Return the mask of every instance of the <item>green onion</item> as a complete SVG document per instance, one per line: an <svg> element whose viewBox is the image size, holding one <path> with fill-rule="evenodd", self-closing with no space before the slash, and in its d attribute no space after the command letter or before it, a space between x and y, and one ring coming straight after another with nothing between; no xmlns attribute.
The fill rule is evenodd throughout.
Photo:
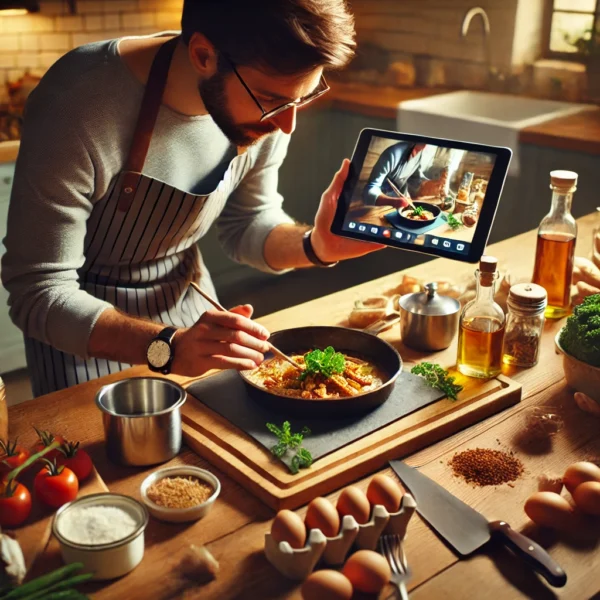
<svg viewBox="0 0 600 600"><path fill-rule="evenodd" d="M48 574L39 577L14 589L7 594L2 596L1 600L10 600L17 599L22 600L36 592L47 590L47 588L57 583L70 576L83 568L83 563L72 563L56 570Z"/></svg>

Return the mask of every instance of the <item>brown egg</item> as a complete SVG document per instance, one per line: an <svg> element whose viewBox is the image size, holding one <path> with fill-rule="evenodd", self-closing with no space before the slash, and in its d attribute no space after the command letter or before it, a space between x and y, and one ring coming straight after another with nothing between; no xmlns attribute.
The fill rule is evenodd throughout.
<svg viewBox="0 0 600 600"><path fill-rule="evenodd" d="M337 504L337 510L342 517L346 515L352 515L359 524L364 524L368 522L370 515L371 508L366 495L363 491L356 487L350 486L344 490L339 497Z"/></svg>
<svg viewBox="0 0 600 600"><path fill-rule="evenodd" d="M400 508L403 494L402 490L397 482L386 475L378 474L370 481L367 491L367 498L372 506L379 504L384 506L389 513L396 513Z"/></svg>
<svg viewBox="0 0 600 600"><path fill-rule="evenodd" d="M305 518L306 527L309 529L320 529L326 537L334 537L339 533L340 525L340 517L338 513L331 502L324 498L318 497L309 504Z"/></svg>
<svg viewBox="0 0 600 600"><path fill-rule="evenodd" d="M537 492L528 498L525 504L524 509L529 518L538 525L566 531L569 531L576 527L578 523L576 514L573 508L567 500L558 494L544 491L546 492Z"/></svg>
<svg viewBox="0 0 600 600"><path fill-rule="evenodd" d="M271 534L274 540L278 543L286 540L292 548L298 549L304 547L306 540L306 528L301 518L295 513L289 510L283 510L278 512L273 522L271 530Z"/></svg>
<svg viewBox="0 0 600 600"><path fill-rule="evenodd" d="M600 468L593 463L589 462L578 462L568 467L563 478L564 483L571 495L579 485L588 481L593 481L600 482Z"/></svg>
<svg viewBox="0 0 600 600"><path fill-rule="evenodd" d="M303 600L351 600L353 593L353 588L348 578L338 571L330 570L319 570L311 574L305 581L301 589L301 593Z"/></svg>
<svg viewBox="0 0 600 600"><path fill-rule="evenodd" d="M351 556L346 562L342 570L342 572L350 581L355 590L370 594L379 594L385 585L389 582L391 575L390 567L386 559L381 555L376 552L368 550L360 550Z"/></svg>
<svg viewBox="0 0 600 600"><path fill-rule="evenodd" d="M573 499L580 510L590 515L600 516L600 482L594 481L588 481L577 486L573 494Z"/></svg>

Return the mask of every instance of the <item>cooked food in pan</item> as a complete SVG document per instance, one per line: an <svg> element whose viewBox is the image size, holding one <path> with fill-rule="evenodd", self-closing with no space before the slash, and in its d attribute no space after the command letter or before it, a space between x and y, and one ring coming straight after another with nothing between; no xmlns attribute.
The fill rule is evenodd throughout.
<svg viewBox="0 0 600 600"><path fill-rule="evenodd" d="M361 393L371 391L381 386L387 379L385 373L374 364L353 356L337 352L330 346L323 350L315 349L302 355L292 353L291 357L305 369L300 371L282 359L276 357L266 360L255 370L246 374L249 380L275 394L306 399L333 399L354 396Z"/></svg>
<svg viewBox="0 0 600 600"><path fill-rule="evenodd" d="M420 221L426 221L432 220L436 217L432 212L427 210L420 206L416 206L413 208L408 208L404 210L401 214L406 218L413 220Z"/></svg>

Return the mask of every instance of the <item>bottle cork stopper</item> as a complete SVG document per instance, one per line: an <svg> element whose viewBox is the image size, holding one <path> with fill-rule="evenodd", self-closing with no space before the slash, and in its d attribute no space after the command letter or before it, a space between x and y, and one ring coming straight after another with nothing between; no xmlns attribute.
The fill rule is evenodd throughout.
<svg viewBox="0 0 600 600"><path fill-rule="evenodd" d="M492 256L483 255L480 260L480 272L485 273L495 273L497 269L498 259Z"/></svg>
<svg viewBox="0 0 600 600"><path fill-rule="evenodd" d="M570 188L576 186L578 178L578 174L576 172L565 170L555 170L550 173L551 179L551 184L556 187L563 188Z"/></svg>

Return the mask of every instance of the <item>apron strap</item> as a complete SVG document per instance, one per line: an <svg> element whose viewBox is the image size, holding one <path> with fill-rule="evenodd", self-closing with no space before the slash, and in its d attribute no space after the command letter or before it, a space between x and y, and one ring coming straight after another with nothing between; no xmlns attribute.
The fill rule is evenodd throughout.
<svg viewBox="0 0 600 600"><path fill-rule="evenodd" d="M180 36L176 36L161 45L153 60L148 77L129 154L125 166L125 171L121 181L121 187L118 200L118 207L120 211L127 211L133 202L136 190L139 184L160 108L172 58L176 47L180 40Z"/></svg>

